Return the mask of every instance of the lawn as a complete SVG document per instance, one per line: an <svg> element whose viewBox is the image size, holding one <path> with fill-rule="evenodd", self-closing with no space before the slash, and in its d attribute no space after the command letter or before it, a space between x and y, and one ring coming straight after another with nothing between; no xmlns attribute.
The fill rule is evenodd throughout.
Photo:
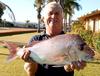
<svg viewBox="0 0 100 76"><path fill-rule="evenodd" d="M7 54L9 54L9 51L5 48L1 46L0 47L0 76L27 76L23 68L24 61L20 59L19 58L9 63L6 62ZM75 76L100 76L100 64L92 63L87 63L87 65L83 70L79 71L76 71L75 69ZM36 33L27 33L25 34L20 34L16 35L4 36L0 37L1 42L3 40L7 41L5 40L9 41L18 42L23 42L27 43L29 39L30 39L33 34L38 34Z"/></svg>
<svg viewBox="0 0 100 76"><path fill-rule="evenodd" d="M24 64L23 60L19 59L17 59L9 63L7 63L6 58L7 58L7 54L9 54L9 53L8 49L4 48L5 47L0 46L0 76L27 76L26 73L23 68L23 64ZM27 43L30 38L32 37L33 33L27 33L25 34L12 35L8 36L2 36L0 37L0 41L7 41L18 42L22 42Z"/></svg>
<svg viewBox="0 0 100 76"><path fill-rule="evenodd" d="M20 59L17 59L12 62L8 63L6 60L7 56L6 54L8 54L8 50L4 48L0 48L0 76L27 76L25 71L23 70L23 66L24 62Z"/></svg>

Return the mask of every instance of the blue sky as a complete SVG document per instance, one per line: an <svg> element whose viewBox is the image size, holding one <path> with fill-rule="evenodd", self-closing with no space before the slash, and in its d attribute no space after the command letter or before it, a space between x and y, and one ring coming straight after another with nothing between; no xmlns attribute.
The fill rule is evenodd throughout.
<svg viewBox="0 0 100 76"><path fill-rule="evenodd" d="M8 5L13 11L15 15L16 21L19 22L25 22L26 20L30 20L32 22L37 22L37 14L36 10L33 5L34 1L35 0L0 0L1 1ZM83 8L79 11L76 11L75 9L75 14L73 15L73 19L76 19L81 16L91 12L92 11L97 10L95 9L99 9L100 11L100 0L78 0L78 2L82 7ZM7 13L5 13L2 18L8 20L6 21L10 21L11 20L9 16L9 12ZM8 11L7 9L6 12Z"/></svg>
<svg viewBox="0 0 100 76"><path fill-rule="evenodd" d="M91 11L93 11L97 9L100 10L100 0L80 0L77 2L81 5L82 9L79 11L75 11L75 14L73 15L73 19L75 19L79 17L87 14L87 13L91 13Z"/></svg>

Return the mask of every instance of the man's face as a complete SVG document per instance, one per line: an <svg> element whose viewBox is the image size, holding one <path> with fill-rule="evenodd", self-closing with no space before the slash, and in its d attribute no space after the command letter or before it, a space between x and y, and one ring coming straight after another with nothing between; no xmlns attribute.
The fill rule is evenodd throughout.
<svg viewBox="0 0 100 76"><path fill-rule="evenodd" d="M55 32L59 33L59 31L62 31L63 21L63 17L61 8L57 7L58 6L52 7L51 6L46 10L45 15L43 19L46 29L47 30L48 30L52 33L57 33Z"/></svg>

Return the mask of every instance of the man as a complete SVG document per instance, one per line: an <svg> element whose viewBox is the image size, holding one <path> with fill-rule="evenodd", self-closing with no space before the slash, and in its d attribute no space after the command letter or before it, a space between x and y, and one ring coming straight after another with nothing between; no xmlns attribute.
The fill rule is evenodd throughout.
<svg viewBox="0 0 100 76"><path fill-rule="evenodd" d="M29 43L30 46L32 42L33 41L39 41L47 39L53 37L57 35L64 34L63 29L63 11L62 7L57 3L55 2L51 2L49 3L44 7L43 16L43 21L45 25L46 31L45 29L45 33L38 35L33 36ZM34 62L28 61L27 63L27 60L29 57L30 51L26 50L21 58L26 61L25 65L24 66L25 69L28 75L29 76L58 76L56 75L61 76L74 76L74 69L75 69L79 70L84 68L85 67L85 63L82 61L77 62L73 62L73 63L69 65L65 65L64 67L52 67L52 65L46 65L48 64L41 65Z"/></svg>

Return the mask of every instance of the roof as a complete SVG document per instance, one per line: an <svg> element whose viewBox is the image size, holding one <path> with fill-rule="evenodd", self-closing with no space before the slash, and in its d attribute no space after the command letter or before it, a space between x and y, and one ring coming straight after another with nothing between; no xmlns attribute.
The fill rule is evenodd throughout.
<svg viewBox="0 0 100 76"><path fill-rule="evenodd" d="M80 17L79 20L83 20L91 18L100 17L100 10L96 10L94 11L93 11L89 14L87 14L83 16Z"/></svg>

